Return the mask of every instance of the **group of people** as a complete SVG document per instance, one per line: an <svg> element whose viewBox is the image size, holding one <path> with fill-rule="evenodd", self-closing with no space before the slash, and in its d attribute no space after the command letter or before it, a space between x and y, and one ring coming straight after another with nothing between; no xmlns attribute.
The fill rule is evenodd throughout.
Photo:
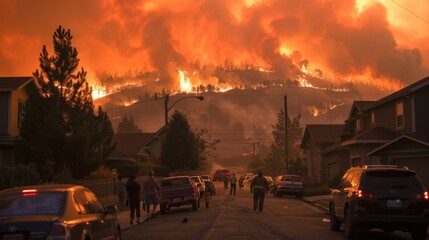
<svg viewBox="0 0 429 240"><path fill-rule="evenodd" d="M130 224L133 225L135 217L137 218L137 224L141 223L140 203L143 199L142 209L147 212L147 215L153 217L156 209L159 203L160 191L159 185L157 181L154 176L154 172L150 170L147 180L144 182L143 187L136 181L137 175L131 176L126 183L122 181L122 177L118 175L118 180L115 184L115 193L118 197L118 205L120 211L124 210L127 205L130 209ZM152 207L152 213L151 210L151 205Z"/></svg>
<svg viewBox="0 0 429 240"><path fill-rule="evenodd" d="M250 191L253 195L253 207L254 211L258 210L261 212L263 209L265 194L268 193L269 187L268 181L267 180L263 175L262 171L258 171L258 175L253 178L250 185ZM236 193L236 189L237 179L235 175L235 173L233 173L230 179L226 176L225 175L224 182L225 189L228 189L228 182L230 182L229 187L230 185L230 189L229 194L231 195L235 195ZM239 189L241 191L243 191L244 187L244 177L242 176L238 179Z"/></svg>
<svg viewBox="0 0 429 240"><path fill-rule="evenodd" d="M142 209L147 212L147 215L154 217L154 214L159 203L160 192L160 188L158 183L154 176L154 172L150 171L147 179L144 183L142 188L140 184L136 180L137 175L131 176L126 183L122 181L122 177L118 175L118 180L115 184L115 193L118 197L119 207L120 211L124 210L126 205L128 205L130 209L130 225L134 224L135 216L137 219L137 224L141 223L140 201L143 200L143 204ZM253 207L254 211L258 210L261 212L263 209L265 195L268 191L269 187L268 182L265 177L263 177L262 171L259 171L257 176L254 177L250 185L250 191L253 195ZM243 191L244 187L244 177L242 176L237 180L234 172L229 180L226 176L224 180L225 189L228 189L228 182L230 186L229 195L236 195L236 185L238 181L240 191ZM209 199L212 195L207 192L206 199L206 208L209 208ZM152 207L152 213L151 210L151 205Z"/></svg>

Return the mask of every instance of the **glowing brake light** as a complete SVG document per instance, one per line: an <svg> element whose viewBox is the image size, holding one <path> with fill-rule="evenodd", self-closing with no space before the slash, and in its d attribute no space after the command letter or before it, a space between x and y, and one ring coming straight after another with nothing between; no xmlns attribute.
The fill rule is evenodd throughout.
<svg viewBox="0 0 429 240"><path fill-rule="evenodd" d="M33 196L37 195L37 190L35 189L25 189L22 191L22 195L25 196Z"/></svg>
<svg viewBox="0 0 429 240"><path fill-rule="evenodd" d="M426 192L424 192L423 196L425 200L429 200L429 194L426 190Z"/></svg>
<svg viewBox="0 0 429 240"><path fill-rule="evenodd" d="M361 190L358 190L357 197L361 199L366 199L373 198L373 194L371 193L367 193Z"/></svg>

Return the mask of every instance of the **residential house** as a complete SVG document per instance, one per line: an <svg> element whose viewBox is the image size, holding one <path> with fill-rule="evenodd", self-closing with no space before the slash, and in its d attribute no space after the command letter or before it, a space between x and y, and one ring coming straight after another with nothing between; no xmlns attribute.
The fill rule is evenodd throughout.
<svg viewBox="0 0 429 240"><path fill-rule="evenodd" d="M429 167L429 111L427 111L427 102L429 102L429 76L381 99L373 102L355 102L352 107L349 117L345 122L345 127L340 141L332 145L323 151L323 159L326 164L335 162L335 155L337 163L347 167L368 164L386 164L403 165L415 170L424 184L429 187L429 174L426 172ZM334 174L327 171L323 173L329 178ZM341 174L346 170L338 167L338 174ZM344 152L348 153L345 159Z"/></svg>
<svg viewBox="0 0 429 240"><path fill-rule="evenodd" d="M306 164L308 168L308 175L306 179L307 183L320 184L322 180L321 172L322 170L322 150L336 142L337 139L341 134L343 130L344 126L343 124L313 124L309 125L306 125L300 146L303 151L304 159L306 160Z"/></svg>
<svg viewBox="0 0 429 240"><path fill-rule="evenodd" d="M164 128L162 128L155 133L120 133L115 135L112 141L114 143L116 143L116 147L114 151L106 160L107 163L111 163L120 161L131 162L137 162L148 161L158 163L160 158L161 152L162 139L164 132Z"/></svg>
<svg viewBox="0 0 429 240"><path fill-rule="evenodd" d="M29 98L30 91L33 91L37 89L33 77L0 77L0 166L13 166L16 164L15 159L15 147L14 143L19 134L20 127L23 119L24 108L26 100Z"/></svg>

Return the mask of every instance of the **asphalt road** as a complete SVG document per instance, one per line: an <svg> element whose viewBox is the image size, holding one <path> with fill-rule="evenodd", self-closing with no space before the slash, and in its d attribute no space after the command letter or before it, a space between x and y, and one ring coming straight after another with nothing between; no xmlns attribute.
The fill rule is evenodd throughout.
<svg viewBox="0 0 429 240"><path fill-rule="evenodd" d="M122 233L122 238L126 240L149 239L201 239L205 240L220 239L273 239L296 240L311 240L318 239L341 240L345 239L343 229L339 232L333 232L329 230L329 219L324 210L302 200L291 197L278 198L267 194L263 212L254 212L250 191L237 192L236 196L230 196L222 187L222 183L216 183L217 195L213 197L208 210L202 205L198 211L192 211L190 205L172 209L165 215L160 215L134 227L128 229ZM399 232L389 233L373 230L362 235L358 239L381 240L379 239L396 240L411 239L409 234ZM183 223L186 217L187 222Z"/></svg>

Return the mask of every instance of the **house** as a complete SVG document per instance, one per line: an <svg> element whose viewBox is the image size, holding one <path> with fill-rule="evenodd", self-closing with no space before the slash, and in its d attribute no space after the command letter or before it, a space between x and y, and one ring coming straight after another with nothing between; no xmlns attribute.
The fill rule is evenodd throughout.
<svg viewBox="0 0 429 240"><path fill-rule="evenodd" d="M37 89L33 77L0 77L0 166L13 166L16 164L15 159L15 145L14 143L19 134L20 127L23 119L24 108L26 101L29 97L30 91L33 91Z"/></svg>
<svg viewBox="0 0 429 240"><path fill-rule="evenodd" d="M308 183L312 183L316 184L321 183L322 179L321 175L322 165L322 150L335 143L337 139L341 134L343 130L344 126L343 124L314 124L312 125L306 125L301 142L300 147L303 151L304 159L306 159L306 164L308 168L308 175L306 180Z"/></svg>
<svg viewBox="0 0 429 240"><path fill-rule="evenodd" d="M345 125L344 130L339 141L328 147L322 151L322 159L325 179L331 179L335 175L342 175L347 168L353 166L369 164L384 164L403 165L415 170L424 184L429 187L429 175L426 171L429 167L429 112L426 105L429 100L429 76L385 97L376 101L358 101L354 103L348 117L345 121Z"/></svg>
<svg viewBox="0 0 429 240"><path fill-rule="evenodd" d="M162 141L163 136L164 132L164 128L162 128L155 133L119 133L115 135L112 141L114 143L116 143L116 147L114 151L110 154L105 163L111 163L120 161L131 162L137 162L148 161L158 163L160 158Z"/></svg>

